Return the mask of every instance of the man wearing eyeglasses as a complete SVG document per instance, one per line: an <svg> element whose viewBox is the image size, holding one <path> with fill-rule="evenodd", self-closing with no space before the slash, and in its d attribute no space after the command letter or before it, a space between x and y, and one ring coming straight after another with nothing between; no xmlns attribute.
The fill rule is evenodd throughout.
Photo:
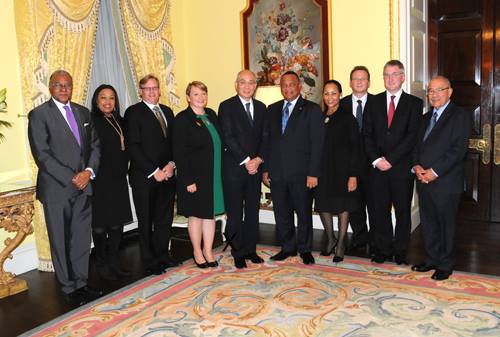
<svg viewBox="0 0 500 337"><path fill-rule="evenodd" d="M375 96L372 109L365 115L363 133L365 144L365 151L369 161L372 165L370 173L370 179L374 216L372 229L373 233L372 261L376 263L382 263L394 256L395 261L398 265L407 264L406 259L411 229L411 203L413 192L413 177L411 173L412 152L417 140L417 135L422 118L423 104L421 99L403 91L402 86L405 80L404 66L399 60L390 60L385 64L383 72L385 91ZM396 223L394 232L392 222L392 207L395 211Z"/></svg>
<svg viewBox="0 0 500 337"><path fill-rule="evenodd" d="M467 150L471 127L471 120L470 115L450 101L453 90L448 79L442 76L436 76L429 83L427 93L432 110L426 113L418 137L418 142L413 154L413 167L417 180L417 189L419 197L419 204L420 218L423 229L424 246L428 257L425 262L412 266L412 270L422 272L433 270L432 279L437 280L445 280L451 276L455 261L455 240L456 216L461 194L463 192L464 160Z"/></svg>
<svg viewBox="0 0 500 337"><path fill-rule="evenodd" d="M163 273L166 268L177 266L177 263L168 252L173 215L175 190L175 164L172 160L172 130L174 119L173 111L168 107L159 103L160 91L158 78L149 73L139 81L139 94L143 101L129 107L124 114L127 128L127 141L130 157L129 179L132 189L133 199L138 221L139 240L144 276Z"/></svg>
<svg viewBox="0 0 500 337"><path fill-rule="evenodd" d="M261 102L253 98L257 86L255 74L248 70L243 70L238 73L235 83L236 95L222 102L219 107L218 114L223 140L226 148L223 154L223 175L224 197L227 217L226 238L231 241L231 253L234 259L235 267L239 269L248 267L245 260L249 260L253 263L261 263L265 261L256 254L256 246L258 237L261 182L262 147L266 106Z"/></svg>
<svg viewBox="0 0 500 337"><path fill-rule="evenodd" d="M90 181L97 173L100 155L100 146L96 131L92 123L89 110L82 106L71 101L73 84L71 75L66 70L56 70L49 78L49 88L52 98L32 110L29 114L28 136L33 157L38 167L36 191L38 200L42 203L48 232L52 261L57 279L61 285L65 300L70 304L76 306L82 305L102 295L101 291L87 287L89 258L91 243L91 202L92 188Z"/></svg>

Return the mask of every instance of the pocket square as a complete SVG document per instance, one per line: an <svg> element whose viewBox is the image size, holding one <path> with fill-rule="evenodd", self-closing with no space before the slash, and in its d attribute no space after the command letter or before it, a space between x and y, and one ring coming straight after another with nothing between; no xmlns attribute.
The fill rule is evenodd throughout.
<svg viewBox="0 0 500 337"><path fill-rule="evenodd" d="M86 127L90 125L89 123L84 123L84 125L82 126Z"/></svg>

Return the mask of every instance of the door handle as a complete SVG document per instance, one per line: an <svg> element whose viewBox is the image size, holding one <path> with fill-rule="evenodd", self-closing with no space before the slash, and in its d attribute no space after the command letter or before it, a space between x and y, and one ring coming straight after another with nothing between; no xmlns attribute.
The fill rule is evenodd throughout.
<svg viewBox="0 0 500 337"><path fill-rule="evenodd" d="M474 149L481 153L482 164L488 165L490 163L491 143L491 124L484 124L482 132L484 138L476 139L469 139L469 149ZM495 145L498 146L497 141ZM498 130L500 131L500 127ZM499 159L500 162L500 158Z"/></svg>
<svg viewBox="0 0 500 337"><path fill-rule="evenodd" d="M496 124L494 129L495 133L494 138L494 147L495 145L494 154L494 164L496 165L500 165L500 124Z"/></svg>

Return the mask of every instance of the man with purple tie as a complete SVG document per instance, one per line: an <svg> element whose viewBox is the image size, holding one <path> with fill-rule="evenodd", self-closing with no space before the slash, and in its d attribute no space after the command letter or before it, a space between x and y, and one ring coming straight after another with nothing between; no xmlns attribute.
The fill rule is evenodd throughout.
<svg viewBox="0 0 500 337"><path fill-rule="evenodd" d="M58 280L62 286L62 291L68 303L76 306L84 304L100 296L102 292L87 287L88 269L91 241L91 202L92 188L90 181L97 173L100 155L100 144L92 123L89 110L78 104L71 102L73 84L71 75L66 71L57 69L49 78L49 88L52 98L32 110L29 114L28 136L33 157L38 167L36 190L37 199L42 203L46 221L53 265Z"/></svg>

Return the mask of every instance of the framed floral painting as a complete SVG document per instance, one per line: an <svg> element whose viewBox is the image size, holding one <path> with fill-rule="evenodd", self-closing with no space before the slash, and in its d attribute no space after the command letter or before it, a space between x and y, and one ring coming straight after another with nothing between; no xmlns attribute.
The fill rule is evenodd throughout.
<svg viewBox="0 0 500 337"><path fill-rule="evenodd" d="M302 95L308 99L319 103L321 99L321 91L323 82L329 78L329 53L328 0L248 0L248 7L241 13L243 41L244 67L256 73L259 85L278 85L281 74L292 69L298 74L302 82Z"/></svg>

